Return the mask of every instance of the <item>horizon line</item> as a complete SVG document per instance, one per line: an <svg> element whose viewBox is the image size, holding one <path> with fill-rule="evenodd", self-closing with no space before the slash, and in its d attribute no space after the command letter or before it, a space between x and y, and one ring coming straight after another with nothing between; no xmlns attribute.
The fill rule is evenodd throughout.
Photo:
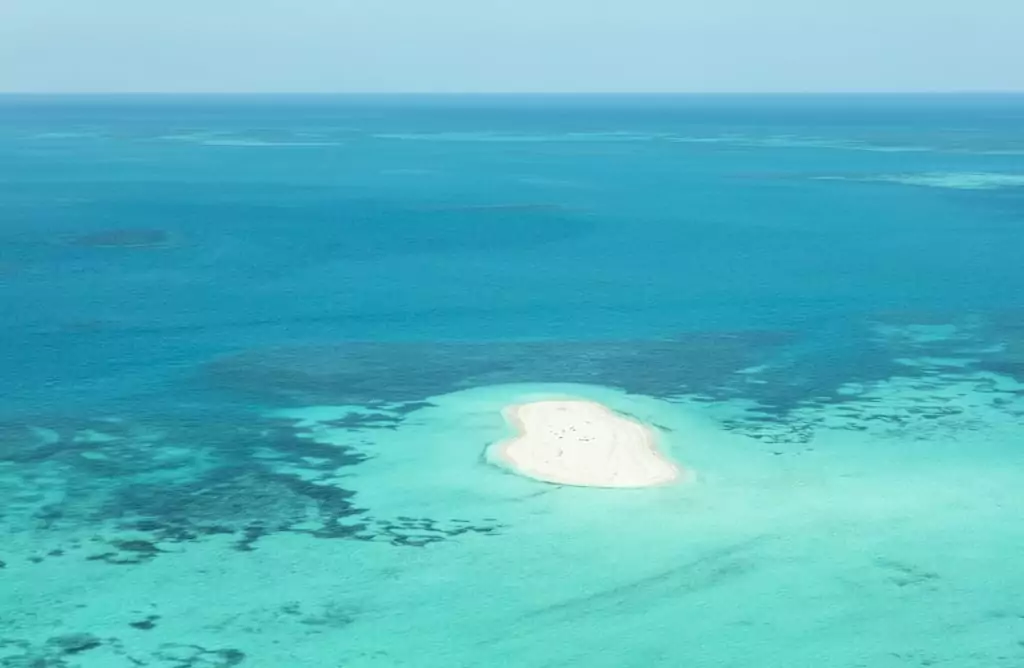
<svg viewBox="0 0 1024 668"><path fill-rule="evenodd" d="M32 91L0 90L0 96L215 96L417 96L422 97L517 96L557 96L561 97L586 96L842 96L859 95L890 96L909 95L1023 95L1024 89L965 89L960 90L866 90L806 91L781 90L777 91L549 91L158 91Z"/></svg>

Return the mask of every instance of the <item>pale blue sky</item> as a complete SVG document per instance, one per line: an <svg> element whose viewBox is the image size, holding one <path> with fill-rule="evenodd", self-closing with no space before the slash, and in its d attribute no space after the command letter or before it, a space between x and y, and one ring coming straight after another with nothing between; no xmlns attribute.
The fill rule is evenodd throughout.
<svg viewBox="0 0 1024 668"><path fill-rule="evenodd" d="M0 91L53 92L246 92L695 91L881 91L1024 90L1024 0L539 0L68 0L0 0Z"/></svg>

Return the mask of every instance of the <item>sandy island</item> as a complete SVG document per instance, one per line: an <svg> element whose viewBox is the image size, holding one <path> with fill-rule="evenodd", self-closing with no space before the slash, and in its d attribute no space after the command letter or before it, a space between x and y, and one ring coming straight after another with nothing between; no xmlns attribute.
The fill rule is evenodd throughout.
<svg viewBox="0 0 1024 668"><path fill-rule="evenodd" d="M680 469L658 452L655 432L647 426L621 416L599 403L580 400L550 400L510 406L505 411L505 416L520 432L518 436L494 445L488 453L492 460L523 475L547 482L570 485L602 487L644 487L662 485L678 480L681 475Z"/></svg>

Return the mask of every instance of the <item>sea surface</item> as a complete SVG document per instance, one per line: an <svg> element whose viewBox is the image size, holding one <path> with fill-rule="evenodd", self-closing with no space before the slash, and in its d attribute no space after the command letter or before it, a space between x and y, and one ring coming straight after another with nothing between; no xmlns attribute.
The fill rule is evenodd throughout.
<svg viewBox="0 0 1024 668"><path fill-rule="evenodd" d="M398 668L678 668L1020 668L1024 662L1024 95L877 96L0 97L0 668ZM653 427L666 454L695 475L689 483L642 490L585 489L540 483L489 465L483 453L511 433L501 409L516 402L555 397L591 398Z"/></svg>

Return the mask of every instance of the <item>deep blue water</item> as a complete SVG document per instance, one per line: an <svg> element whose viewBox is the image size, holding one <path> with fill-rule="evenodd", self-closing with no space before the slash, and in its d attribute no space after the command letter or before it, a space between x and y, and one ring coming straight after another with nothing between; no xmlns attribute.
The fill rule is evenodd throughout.
<svg viewBox="0 0 1024 668"><path fill-rule="evenodd" d="M587 666L782 666L1012 668L1023 663L1019 606L1024 421L1024 96L167 97L0 97L0 640L0 667L255 666ZM545 485L491 467L483 452L507 435L501 410L534 394L588 396L653 426L670 456L697 472L693 484L622 493Z"/></svg>
<svg viewBox="0 0 1024 668"><path fill-rule="evenodd" d="M683 333L786 329L834 346L866 320L884 312L984 313L1018 308L1024 280L1024 189L1019 181L976 190L876 181L925 174L1024 174L1024 96L644 97L326 97L5 97L0 100L0 304L5 351L0 376L4 408L11 411L79 398L158 395L214 355L276 346L354 341L631 341L671 338ZM104 240L103 232L125 230L149 238Z"/></svg>

